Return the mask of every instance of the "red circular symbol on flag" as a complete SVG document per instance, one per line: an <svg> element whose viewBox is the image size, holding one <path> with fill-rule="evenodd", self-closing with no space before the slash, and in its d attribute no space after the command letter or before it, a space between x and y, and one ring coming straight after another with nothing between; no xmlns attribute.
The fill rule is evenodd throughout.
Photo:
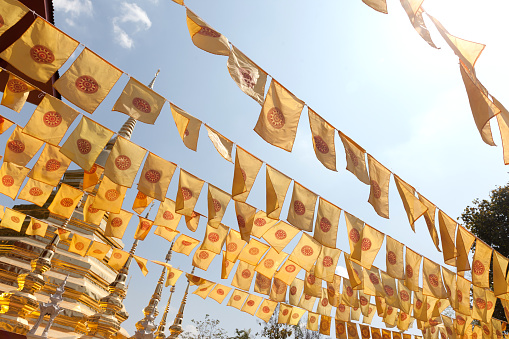
<svg viewBox="0 0 509 339"><path fill-rule="evenodd" d="M400 314L400 319L401 321L405 321L407 319L408 315L406 313L402 312Z"/></svg>
<svg viewBox="0 0 509 339"><path fill-rule="evenodd" d="M59 169L61 165L59 161L55 159L49 159L46 164L45 166L46 170L50 172L55 171Z"/></svg>
<svg viewBox="0 0 509 339"><path fill-rule="evenodd" d="M232 298L236 301L240 301L241 300L241 296L237 295L236 295Z"/></svg>
<svg viewBox="0 0 509 339"><path fill-rule="evenodd" d="M368 300L365 296L361 296L360 299L360 303L362 306L366 306L369 302Z"/></svg>
<svg viewBox="0 0 509 339"><path fill-rule="evenodd" d="M322 232L326 233L330 230L332 226L330 221L327 218L323 217L320 220L320 228Z"/></svg>
<svg viewBox="0 0 509 339"><path fill-rule="evenodd" d="M474 273L474 274L478 275L482 275L485 271L485 269L484 265L481 261L476 259L473 263L473 267L472 269Z"/></svg>
<svg viewBox="0 0 509 339"><path fill-rule="evenodd" d="M284 317L285 316L289 314L289 310L288 309L284 309L282 313Z"/></svg>
<svg viewBox="0 0 509 339"><path fill-rule="evenodd" d="M336 323L336 333L341 335L345 333L345 325L342 323Z"/></svg>
<svg viewBox="0 0 509 339"><path fill-rule="evenodd" d="M15 216L11 216L11 221L15 223L19 223L20 222L20 218L19 218Z"/></svg>
<svg viewBox="0 0 509 339"><path fill-rule="evenodd" d="M202 26L201 27L201 28L197 33L202 35L210 37L217 38L221 36L221 34L214 30L208 27Z"/></svg>
<svg viewBox="0 0 509 339"><path fill-rule="evenodd" d="M69 207L73 205L74 203L74 201L70 198L63 198L62 200L61 198L60 204L65 207Z"/></svg>
<svg viewBox="0 0 509 339"><path fill-rule="evenodd" d="M346 308L344 304L340 304L338 307L338 310L341 312L345 312Z"/></svg>
<svg viewBox="0 0 509 339"><path fill-rule="evenodd" d="M54 111L47 111L43 116L43 122L46 126L51 127L56 127L60 125L62 121L62 117L58 112Z"/></svg>
<svg viewBox="0 0 509 339"><path fill-rule="evenodd" d="M254 306L255 302L253 300L249 300L247 303L248 306L250 307Z"/></svg>
<svg viewBox="0 0 509 339"><path fill-rule="evenodd" d="M465 320L462 316L458 315L456 315L456 320L458 325L463 325L465 324Z"/></svg>
<svg viewBox="0 0 509 339"><path fill-rule="evenodd" d="M75 86L78 90L87 94L93 94L97 92L99 88L99 86L96 80L91 76L87 75L83 75L78 77L75 82Z"/></svg>
<svg viewBox="0 0 509 339"><path fill-rule="evenodd" d="M486 307L486 301L481 298L476 298L475 302L477 307L482 310L483 309Z"/></svg>
<svg viewBox="0 0 509 339"><path fill-rule="evenodd" d="M148 198L146 197L148 196L143 193L139 191L138 192L136 196L136 199L143 199Z"/></svg>
<svg viewBox="0 0 509 339"><path fill-rule="evenodd" d="M361 330L361 334L363 338L369 338L370 334L369 330L366 328L362 328Z"/></svg>
<svg viewBox="0 0 509 339"><path fill-rule="evenodd" d="M306 245L301 248L301 253L305 256L309 256L313 255L314 251L313 250L310 246Z"/></svg>
<svg viewBox="0 0 509 339"><path fill-rule="evenodd" d="M285 270L289 273L291 273L295 271L296 269L295 265L291 264L289 266L288 264L285 268Z"/></svg>
<svg viewBox="0 0 509 339"><path fill-rule="evenodd" d="M321 303L323 307L327 307L329 303L328 299L327 298L323 298Z"/></svg>
<svg viewBox="0 0 509 339"><path fill-rule="evenodd" d="M268 278L260 274L257 274L256 277L256 285L263 289L268 289L270 286L271 279Z"/></svg>
<svg viewBox="0 0 509 339"><path fill-rule="evenodd" d="M461 302L462 301L462 297L463 297L462 293L459 289L457 292L457 298L458 302Z"/></svg>
<svg viewBox="0 0 509 339"><path fill-rule="evenodd" d="M388 285L385 285L384 288L384 290L389 297L393 296L394 295L394 291L392 287Z"/></svg>
<svg viewBox="0 0 509 339"><path fill-rule="evenodd" d="M88 140L84 139L78 139L77 141L77 145L78 151L82 154L87 154L91 151L92 147L91 143Z"/></svg>
<svg viewBox="0 0 509 339"><path fill-rule="evenodd" d="M371 282L375 285L378 285L379 283L379 279L376 274L372 273L370 273L369 277Z"/></svg>
<svg viewBox="0 0 509 339"><path fill-rule="evenodd" d="M332 257L328 256L326 256L323 258L323 262L322 262L324 267L331 267L333 265L333 261Z"/></svg>
<svg viewBox="0 0 509 339"><path fill-rule="evenodd" d="M140 225L140 229L144 231L149 229L151 225L150 224L150 223L146 221L142 221Z"/></svg>
<svg viewBox="0 0 509 339"><path fill-rule="evenodd" d="M13 185L14 184L14 180L12 176L8 175L4 175L2 178L2 184L7 187L9 187Z"/></svg>
<svg viewBox="0 0 509 339"><path fill-rule="evenodd" d="M190 133L187 128L186 128L184 132L184 137L190 136L189 135Z"/></svg>
<svg viewBox="0 0 509 339"><path fill-rule="evenodd" d="M109 201L113 201L117 200L121 193L114 189L110 189L105 192L105 198Z"/></svg>
<svg viewBox="0 0 509 339"><path fill-rule="evenodd" d="M91 213L97 213L99 210L100 209L94 208L91 206L88 207L88 212Z"/></svg>
<svg viewBox="0 0 509 339"><path fill-rule="evenodd" d="M387 254L387 258L388 262L392 265L395 265L397 261L396 255L393 251L389 251Z"/></svg>
<svg viewBox="0 0 509 339"><path fill-rule="evenodd" d="M306 209L305 208L304 204L300 201L299 200L295 200L294 203L294 210L297 215L302 215L304 214Z"/></svg>
<svg viewBox="0 0 509 339"><path fill-rule="evenodd" d="M305 300L309 300L313 297L312 296L305 294Z"/></svg>
<svg viewBox="0 0 509 339"><path fill-rule="evenodd" d="M489 310L493 307L493 303L490 301L488 301L487 304L487 309Z"/></svg>
<svg viewBox="0 0 509 339"><path fill-rule="evenodd" d="M36 187L34 187L29 190L29 194L33 196L40 196L44 193L43 192L40 188Z"/></svg>
<svg viewBox="0 0 509 339"><path fill-rule="evenodd" d="M307 278L307 282L311 285L314 285L316 281L316 277L312 274L309 274Z"/></svg>
<svg viewBox="0 0 509 339"><path fill-rule="evenodd" d="M387 314L390 315L391 313L392 315L393 309L390 305L387 310Z"/></svg>
<svg viewBox="0 0 509 339"><path fill-rule="evenodd" d="M261 227L264 226L266 224L266 220L262 218L257 218L256 220L255 218L254 225L257 226Z"/></svg>
<svg viewBox="0 0 509 339"><path fill-rule="evenodd" d="M75 248L79 251L83 250L84 248L84 244L82 242L78 242L77 244L76 242Z"/></svg>
<svg viewBox="0 0 509 339"><path fill-rule="evenodd" d="M249 254L255 256L253 255L258 255L259 253L259 249L257 248L253 248L255 247L249 249Z"/></svg>
<svg viewBox="0 0 509 339"><path fill-rule="evenodd" d="M140 111L144 113L150 113L151 111L151 107L149 103L145 100L141 98L137 97L135 97L132 101L133 106Z"/></svg>
<svg viewBox="0 0 509 339"><path fill-rule="evenodd" d="M193 196L193 194L191 190L187 188L183 187L182 186L181 191L182 195L184 200L188 200L192 198Z"/></svg>
<svg viewBox="0 0 509 339"><path fill-rule="evenodd" d="M212 199L213 206L214 210L216 213L220 211L221 211L222 207L220 203L217 199Z"/></svg>
<svg viewBox="0 0 509 339"><path fill-rule="evenodd" d="M329 153L329 148L326 142L319 136L315 136L313 137L315 145L315 146L318 151L323 154L325 154Z"/></svg>
<svg viewBox="0 0 509 339"><path fill-rule="evenodd" d="M118 227L122 226L123 222L123 220L119 217L114 217L111 222L111 226L114 227Z"/></svg>
<svg viewBox="0 0 509 339"><path fill-rule="evenodd" d="M131 166L131 161L129 157L124 155L120 155L116 157L115 162L114 162L116 167L120 170L126 170L130 168Z"/></svg>
<svg viewBox="0 0 509 339"><path fill-rule="evenodd" d="M117 252L118 253L116 253L112 256L117 259L121 259L122 258L122 254Z"/></svg>
<svg viewBox="0 0 509 339"><path fill-rule="evenodd" d="M175 275L174 272L169 272L168 277L168 279L170 279L174 278Z"/></svg>
<svg viewBox="0 0 509 339"><path fill-rule="evenodd" d="M161 176L161 174L159 171L151 169L152 170L148 170L145 174L145 179L151 183L156 183L160 180Z"/></svg>
<svg viewBox="0 0 509 339"><path fill-rule="evenodd" d="M9 149L10 150L15 153L20 153L24 152L25 148L25 147L24 143L18 140L11 140L13 141L9 141L7 145Z"/></svg>
<svg viewBox="0 0 509 339"><path fill-rule="evenodd" d="M183 247L184 246L188 246L192 245L192 243L188 241L184 240L182 242Z"/></svg>
<svg viewBox="0 0 509 339"><path fill-rule="evenodd" d="M428 280L431 286L436 287L438 287L439 283L439 279L437 275L433 274L431 274L428 276Z"/></svg>
<svg viewBox="0 0 509 339"><path fill-rule="evenodd" d="M22 93L28 91L29 88L28 87L25 83L17 79L10 79L7 83L7 87L11 92L16 93Z"/></svg>
<svg viewBox="0 0 509 339"><path fill-rule="evenodd" d="M358 230L354 228L352 228L349 233L349 238L352 242L357 243L360 239L360 234Z"/></svg>
<svg viewBox="0 0 509 339"><path fill-rule="evenodd" d="M36 222L37 223L33 223L32 228L34 230L38 229L42 227L41 224Z"/></svg>
<svg viewBox="0 0 509 339"><path fill-rule="evenodd" d="M240 74L242 81L244 84L246 86L250 88L254 89L256 82L253 78L251 71L247 69L240 67L237 68Z"/></svg>
<svg viewBox="0 0 509 339"><path fill-rule="evenodd" d="M219 240L219 235L217 233L213 232L211 232L208 236L209 241L214 242L220 241Z"/></svg>
<svg viewBox="0 0 509 339"><path fill-rule="evenodd" d="M333 286L329 285L327 288L327 289L329 296L329 297L333 297L335 293L335 290Z"/></svg>
<svg viewBox="0 0 509 339"><path fill-rule="evenodd" d="M356 324L355 327L349 327L347 328L349 336L354 337L358 336L357 335Z"/></svg>
<svg viewBox="0 0 509 339"><path fill-rule="evenodd" d="M269 269L273 267L274 265L274 260L270 259L266 259L265 261L264 259L264 266Z"/></svg>
<svg viewBox="0 0 509 339"><path fill-rule="evenodd" d="M269 313L270 312L270 308L268 306L264 306L262 309L263 312L265 313Z"/></svg>
<svg viewBox="0 0 509 339"><path fill-rule="evenodd" d="M246 224L245 226L245 220L243 216L241 215L237 215L237 219L239 227L240 228L245 228Z"/></svg>
<svg viewBox="0 0 509 339"><path fill-rule="evenodd" d="M412 267L408 264L406 266L406 275L409 279L413 277L413 271Z"/></svg>
<svg viewBox="0 0 509 339"><path fill-rule="evenodd" d="M218 295L224 295L225 294L224 290L219 288L216 292Z"/></svg>
<svg viewBox="0 0 509 339"><path fill-rule="evenodd" d="M290 289L290 293L291 295L295 295L297 292L297 288L296 286L292 286Z"/></svg>
<svg viewBox="0 0 509 339"><path fill-rule="evenodd" d="M199 258L202 259L207 259L209 257L209 253L204 251L201 251L199 254Z"/></svg>
<svg viewBox="0 0 509 339"><path fill-rule="evenodd" d="M282 112L279 108L275 107L272 107L267 114L267 119L269 123L273 128L277 129L281 129L285 124L285 118Z"/></svg>
<svg viewBox="0 0 509 339"><path fill-rule="evenodd" d="M287 236L286 232L284 230L280 229L275 232L275 235L276 239L281 240L285 239Z"/></svg>
<svg viewBox="0 0 509 339"><path fill-rule="evenodd" d="M401 290L399 294L401 299L401 300L406 301L410 300L410 296L408 292L404 290Z"/></svg>
<svg viewBox="0 0 509 339"><path fill-rule="evenodd" d="M362 240L361 247L362 251L367 251L371 249L372 243L370 239L368 238L363 238Z"/></svg>
<svg viewBox="0 0 509 339"><path fill-rule="evenodd" d="M356 167L359 165L359 160L358 158L353 151L349 148L347 148L347 152L355 168Z"/></svg>
<svg viewBox="0 0 509 339"><path fill-rule="evenodd" d="M251 277L251 273L249 269L246 269L242 271L242 277L245 279L247 279Z"/></svg>
<svg viewBox="0 0 509 339"><path fill-rule="evenodd" d="M371 187L373 195L376 199L379 199L381 196L381 189L377 182L375 180L371 180Z"/></svg>
<svg viewBox="0 0 509 339"><path fill-rule="evenodd" d="M85 173L90 174L94 174L96 172L97 168L97 164L94 164L89 171L85 171Z"/></svg>
<svg viewBox="0 0 509 339"><path fill-rule="evenodd" d="M315 316L311 316L309 319L310 323L315 323L316 321L316 317Z"/></svg>
<svg viewBox="0 0 509 339"><path fill-rule="evenodd" d="M485 335L489 335L490 333L490 331L487 325L485 323L483 326L483 331Z"/></svg>
<svg viewBox="0 0 509 339"><path fill-rule="evenodd" d="M346 292L349 297L353 296L353 292L354 293L352 288L351 286L347 286L346 291Z"/></svg>
<svg viewBox="0 0 509 339"><path fill-rule="evenodd" d="M227 252L234 252L236 251L238 247L236 243L229 243L226 248L227 250Z"/></svg>
<svg viewBox="0 0 509 339"><path fill-rule="evenodd" d="M48 47L41 45L34 45L30 50L30 55L33 60L38 63L45 64L49 64L53 62L54 62L55 58L53 53Z"/></svg>
<svg viewBox="0 0 509 339"><path fill-rule="evenodd" d="M291 317L294 319L300 318L298 317L301 316L297 313L293 313Z"/></svg>
<svg viewBox="0 0 509 339"><path fill-rule="evenodd" d="M173 220L174 218L174 214L173 216L172 212L168 211L165 211L163 214L163 219L168 220Z"/></svg>

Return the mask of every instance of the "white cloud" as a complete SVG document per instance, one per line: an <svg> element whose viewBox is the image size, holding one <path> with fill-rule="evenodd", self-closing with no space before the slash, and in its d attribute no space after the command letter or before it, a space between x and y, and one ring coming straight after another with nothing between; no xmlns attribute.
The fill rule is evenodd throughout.
<svg viewBox="0 0 509 339"><path fill-rule="evenodd" d="M66 23L71 26L75 26L74 19L83 14L84 15L91 16L93 13L93 6L91 0L54 0L53 4L56 11L62 11L69 15L65 20Z"/></svg>
<svg viewBox="0 0 509 339"><path fill-rule="evenodd" d="M114 18L113 19L113 28L116 40L123 48L132 48L134 45L134 41L122 26L130 27L131 34L135 34L140 31L147 30L151 27L152 23L145 11L136 4L123 2L120 9L120 15Z"/></svg>

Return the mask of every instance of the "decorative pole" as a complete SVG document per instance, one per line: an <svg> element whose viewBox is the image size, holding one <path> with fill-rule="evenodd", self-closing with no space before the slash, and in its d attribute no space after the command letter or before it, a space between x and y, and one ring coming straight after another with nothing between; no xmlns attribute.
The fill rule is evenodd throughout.
<svg viewBox="0 0 509 339"><path fill-rule="evenodd" d="M167 316L169 309L169 308L173 293L175 292L175 287L173 284L170 289L170 295L164 312L160 323L157 330L154 334L155 335L155 339L166 339L165 335L164 335L166 324Z"/></svg>
<svg viewBox="0 0 509 339"><path fill-rule="evenodd" d="M166 338L169 339L174 339L179 337L179 336L183 331L181 324L182 324L184 310L188 293L188 292L190 285L189 279L188 278L188 282L180 307L173 324L169 329L171 334ZM190 274L194 274L194 270L195 268L194 266Z"/></svg>

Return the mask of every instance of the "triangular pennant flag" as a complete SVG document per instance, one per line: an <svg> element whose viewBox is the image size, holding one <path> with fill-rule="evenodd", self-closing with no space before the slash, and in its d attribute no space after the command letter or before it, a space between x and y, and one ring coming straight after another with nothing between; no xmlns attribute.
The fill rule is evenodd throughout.
<svg viewBox="0 0 509 339"><path fill-rule="evenodd" d="M6 83L2 99L0 104L11 109L19 113L24 105L29 95L30 91L34 90L34 87L28 84L22 80L15 76L9 73L9 77Z"/></svg>
<svg viewBox="0 0 509 339"><path fill-rule="evenodd" d="M310 108L308 106L308 113L311 132L315 155L320 162L327 168L336 172L336 158L334 137L335 133L335 128L326 121Z"/></svg>
<svg viewBox="0 0 509 339"><path fill-rule="evenodd" d="M266 212L268 217L274 219L279 219L279 218L288 188L292 180L292 179L288 177L282 173L267 165L266 168Z"/></svg>
<svg viewBox="0 0 509 339"><path fill-rule="evenodd" d="M209 138L216 149L221 156L228 161L233 162L231 155L233 147L233 142L223 136L213 129L207 125L205 125Z"/></svg>
<svg viewBox="0 0 509 339"><path fill-rule="evenodd" d="M412 25L419 35L433 48L437 48L433 42L431 38L430 33L427 28L423 19L423 10L421 6L424 0L401 0L402 7L404 8L409 18Z"/></svg>
<svg viewBox="0 0 509 339"><path fill-rule="evenodd" d="M415 232L415 228L414 223L418 219L427 211L427 207L415 196L415 189L411 186L402 180L396 175L394 175L394 178L398 192L403 203L408 219L413 231Z"/></svg>
<svg viewBox="0 0 509 339"><path fill-rule="evenodd" d="M229 55L230 52L228 39L225 36L211 28L206 22L186 7L187 25L194 45L207 52L219 55Z"/></svg>
<svg viewBox="0 0 509 339"><path fill-rule="evenodd" d="M252 155L238 146L236 147L235 164L232 188L232 196L234 200L244 202L247 198L262 165L262 161Z"/></svg>
<svg viewBox="0 0 509 339"><path fill-rule="evenodd" d="M173 104L170 104L171 111L180 136L186 147L194 151L197 151L197 146L201 124L201 121L197 119L188 113Z"/></svg>
<svg viewBox="0 0 509 339"><path fill-rule="evenodd" d="M314 213L316 204L316 201L318 196L314 193L298 183L294 182L293 192L287 219L290 223L299 229L309 232L313 230Z"/></svg>
<svg viewBox="0 0 509 339"><path fill-rule="evenodd" d="M381 164L368 153L368 159L370 183L370 193L368 201L373 207L378 215L385 218L389 219L389 184L391 172Z"/></svg>
<svg viewBox="0 0 509 339"><path fill-rule="evenodd" d="M337 131L342 141L345 150L347 166L346 169L352 173L362 182L369 185L369 179L365 158L366 151L351 139L340 131Z"/></svg>

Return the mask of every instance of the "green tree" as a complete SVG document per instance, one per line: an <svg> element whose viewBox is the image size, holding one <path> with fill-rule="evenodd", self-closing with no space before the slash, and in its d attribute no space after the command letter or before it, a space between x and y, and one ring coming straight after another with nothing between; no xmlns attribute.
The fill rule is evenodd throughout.
<svg viewBox="0 0 509 339"><path fill-rule="evenodd" d="M220 321L216 319L212 319L207 313L203 321L191 320L191 321L195 326L198 333L194 333L189 331L183 332L180 336L180 338L185 339L208 339L210 338L227 339L227 334L225 330L219 326Z"/></svg>

